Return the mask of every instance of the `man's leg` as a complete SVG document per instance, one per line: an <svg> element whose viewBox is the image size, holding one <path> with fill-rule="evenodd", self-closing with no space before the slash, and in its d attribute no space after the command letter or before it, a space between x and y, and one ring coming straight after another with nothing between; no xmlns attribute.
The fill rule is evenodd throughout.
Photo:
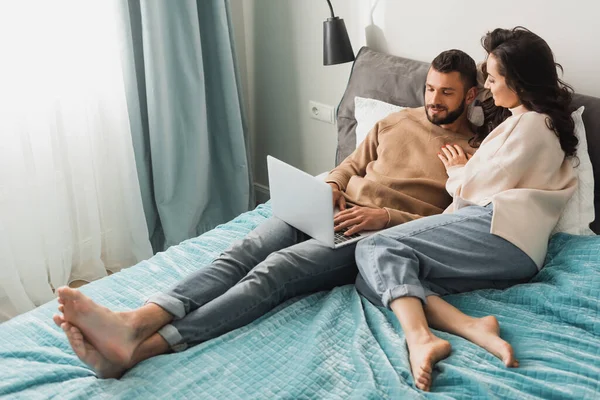
<svg viewBox="0 0 600 400"><path fill-rule="evenodd" d="M286 300L299 295L330 289L336 286L354 283L357 273L354 255L356 243L336 249L332 249L312 239L271 254L251 271L238 283L224 294L158 331L175 350L179 351L191 346L219 336L225 333L243 326L255 320Z"/></svg>
<svg viewBox="0 0 600 400"><path fill-rule="evenodd" d="M141 343L135 350L129 362L120 363L111 361L98 351L83 335L79 328L65 321L60 315L55 315L54 320L64 331L72 348L77 356L85 363L95 371L99 378L120 378L126 370L142 361L155 356L167 353L170 349L168 343L159 335L155 333Z"/></svg>
<svg viewBox="0 0 600 400"><path fill-rule="evenodd" d="M272 217L258 226L244 238L236 242L209 265L187 276L168 291L151 296L146 302L157 304L172 314L176 319L180 318L223 294L238 282L253 268L268 257L272 253L309 239L309 237L276 217Z"/></svg>
<svg viewBox="0 0 600 400"><path fill-rule="evenodd" d="M362 276L370 287L380 296L382 304L393 309L399 320L412 326L406 319L406 315L414 316L417 329L406 337L410 353L426 351L416 338L427 340L433 335L430 331L423 329L422 320L417 317L424 313L423 306L432 293L429 287L437 287L446 291L442 294L467 291L482 287L482 282L488 281L487 287L495 287L495 281L502 280L513 281L532 277L537 271L536 266L528 256L509 242L489 233L493 209L481 207L468 207L456 213L439 215L418 220L386 230L362 241L357 248L357 264ZM427 375L423 370L427 371L440 358L419 356L424 365L412 365L413 355L410 360L416 385L427 390L429 385L419 385L420 378ZM397 300L417 297L421 302ZM453 283L446 288L446 281Z"/></svg>
<svg viewBox="0 0 600 400"><path fill-rule="evenodd" d="M306 235L276 218L271 218L260 225L245 238L237 242L210 265L185 278L167 293L155 296L140 308L132 311L116 313L98 305L77 290L66 287L57 289L60 312L65 313L54 317L55 323L64 329L63 324L68 322L66 333L73 332L75 338L81 338L79 349L90 348L85 359L80 356L87 364L93 364L98 357L95 353L101 354L106 360L102 365L111 365L111 372L114 376L114 365L129 365L135 359L150 354L155 355L157 349L169 349L164 339L158 335L152 336L166 324L222 294L244 277L247 272L273 252L307 239ZM174 329L167 327L161 331L166 335ZM146 343L149 337L156 339Z"/></svg>
<svg viewBox="0 0 600 400"><path fill-rule="evenodd" d="M147 357L164 353L170 349L165 341L155 332L173 319L172 315L157 305L153 304L148 304L137 310L124 312L114 312L97 304L78 290L66 287L62 287L57 290L59 298L59 310L64 315L54 315L53 319L56 324L64 330L75 353L81 360L94 369L98 376L104 378L119 378L134 359L139 359L141 355ZM86 328L83 332L80 326Z"/></svg>

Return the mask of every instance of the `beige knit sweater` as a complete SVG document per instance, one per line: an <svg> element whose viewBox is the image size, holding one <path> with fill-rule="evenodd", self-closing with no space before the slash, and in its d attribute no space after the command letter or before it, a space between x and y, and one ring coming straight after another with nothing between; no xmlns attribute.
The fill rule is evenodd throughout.
<svg viewBox="0 0 600 400"><path fill-rule="evenodd" d="M473 135L472 131L461 134L446 130L429 122L426 116L424 107L408 109L392 114L376 124L361 145L337 167L331 171L326 181L335 183L343 190L347 202L355 205L384 208L389 214L388 228L420 217L442 213L452 200L445 188L447 176L444 166L437 156L442 146L449 144L458 144L471 154L475 151L467 142Z"/></svg>
<svg viewBox="0 0 600 400"><path fill-rule="evenodd" d="M523 105L510 110L513 115L492 131L466 165L453 167L448 170L449 178L446 185L448 192L453 195L454 201L444 212L452 212L465 205L471 204L484 205L493 202L494 211L490 233L500 236L523 250L541 268L546 254L549 237L568 201L575 191L577 184L577 179L572 166L562 150L557 136L546 124L547 115L529 111Z"/></svg>

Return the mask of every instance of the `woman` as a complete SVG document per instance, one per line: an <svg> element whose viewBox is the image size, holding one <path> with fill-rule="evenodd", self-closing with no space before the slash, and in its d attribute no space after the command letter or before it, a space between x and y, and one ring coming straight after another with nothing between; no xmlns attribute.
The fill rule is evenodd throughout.
<svg viewBox="0 0 600 400"><path fill-rule="evenodd" d="M577 144L570 112L571 88L559 79L552 51L543 39L523 27L510 30L496 29L481 39L487 54L485 87L490 90L498 112L488 116L488 127L493 129L482 142L474 156L468 158L460 146L446 146L438 155L448 172L447 190L455 200L443 214L420 219L383 231L360 242L356 250L356 260L360 273L356 287L366 295L374 291L379 298L369 297L374 302L391 308L401 324L406 337L416 387L429 391L433 364L451 354L450 343L433 335L428 326L464 337L501 358L507 367L518 367L511 345L500 338L498 322L493 316L477 319L465 315L437 296L486 288L506 287L531 279L542 266L550 234L567 202L574 192L577 182L569 157L574 156Z"/></svg>

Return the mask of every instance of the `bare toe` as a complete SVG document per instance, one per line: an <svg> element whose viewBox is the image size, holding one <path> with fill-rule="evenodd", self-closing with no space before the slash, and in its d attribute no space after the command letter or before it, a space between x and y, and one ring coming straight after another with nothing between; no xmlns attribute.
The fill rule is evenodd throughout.
<svg viewBox="0 0 600 400"><path fill-rule="evenodd" d="M425 391L429 391L431 386L433 366L439 361L447 357L451 351L451 347L450 343L432 335L419 343L409 344L409 355L411 367L415 384L418 388Z"/></svg>
<svg viewBox="0 0 600 400"><path fill-rule="evenodd" d="M421 388L428 388L430 383L430 381L427 377L423 376L421 376L417 379L418 383L423 387Z"/></svg>
<svg viewBox="0 0 600 400"><path fill-rule="evenodd" d="M53 320L55 324L59 327L65 322L61 315L57 315L59 314L54 314L53 316Z"/></svg>
<svg viewBox="0 0 600 400"><path fill-rule="evenodd" d="M81 358L83 356L82 352L85 352L85 349L83 347L83 337L78 329L74 327L74 326L67 322L62 322L61 327L67 336L68 340L76 354Z"/></svg>
<svg viewBox="0 0 600 400"><path fill-rule="evenodd" d="M59 300L62 303L71 300L76 300L79 295L79 291L75 289L70 288L67 286L62 286L57 289L56 292L58 294Z"/></svg>
<svg viewBox="0 0 600 400"><path fill-rule="evenodd" d="M104 357L97 349L88 342L87 342L80 329L73 325L67 322L62 322L61 327L66 334L70 345L78 358L94 370L99 378L120 378L126 370L126 366L122 364L112 362Z"/></svg>
<svg viewBox="0 0 600 400"><path fill-rule="evenodd" d="M502 340L503 339L497 338L503 342L497 344L495 351L492 351L492 353L501 359L507 367L513 367L515 362L514 352L512 347L509 343Z"/></svg>

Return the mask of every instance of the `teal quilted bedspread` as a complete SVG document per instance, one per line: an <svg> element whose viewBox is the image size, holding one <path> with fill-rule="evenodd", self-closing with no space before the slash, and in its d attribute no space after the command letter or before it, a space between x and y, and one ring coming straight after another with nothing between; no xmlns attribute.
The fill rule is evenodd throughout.
<svg viewBox="0 0 600 400"><path fill-rule="evenodd" d="M159 356L139 364L119 380L100 380L73 354L63 333L50 319L58 304L54 301L0 325L0 397L29 399L47 398L76 399L170 399L189 398L212 399L411 399L415 398L600 399L600 238L559 234L552 239L545 268L529 283L503 291L487 290L446 297L451 303L472 316L496 315L501 324L501 335L513 344L521 367L509 370L497 359L464 339L441 332L440 336L450 341L453 347L451 356L436 365L432 391L427 393L414 389L403 333L391 312L374 306L359 296L352 285L291 300L249 325L181 353ZM116 311L139 307L147 296L168 287L187 274L208 264L234 241L244 236L272 212L267 204L197 238L191 239L133 267L86 286L81 290L98 302Z"/></svg>

